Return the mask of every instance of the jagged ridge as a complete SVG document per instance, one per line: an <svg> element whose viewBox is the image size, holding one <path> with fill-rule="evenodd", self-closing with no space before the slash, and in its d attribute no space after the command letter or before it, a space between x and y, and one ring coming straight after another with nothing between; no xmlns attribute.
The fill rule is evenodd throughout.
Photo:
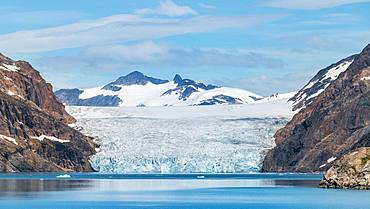
<svg viewBox="0 0 370 209"><path fill-rule="evenodd" d="M184 79L178 74L174 77L173 81L164 80L147 76L137 71L135 71L127 75L119 78L115 81L108 84L102 87L81 90L77 89L62 89L55 92L59 99L67 105L78 106L161 106L184 105L205 105L228 104L239 104L246 103L260 99L261 97L253 93L238 89L221 87L209 84L208 85L189 79Z"/></svg>
<svg viewBox="0 0 370 209"><path fill-rule="evenodd" d="M327 160L333 157L339 158L345 154L359 147L370 146L368 135L370 131L370 93L369 89L370 83L370 45L368 45L354 60L347 70L339 75L338 79L336 80L310 104L295 115L291 121L282 129L277 132L275 136L277 146L267 154L263 166L263 171L268 172L286 172L290 171L299 172L325 171L328 167Z"/></svg>
<svg viewBox="0 0 370 209"><path fill-rule="evenodd" d="M95 153L95 145L92 139L69 127L67 124L76 120L66 112L63 105L58 101L52 91L52 86L45 81L36 70L34 70L30 64L24 61L14 61L0 54L0 73L1 77L0 82L0 172L39 172L62 171L93 171L88 158Z"/></svg>

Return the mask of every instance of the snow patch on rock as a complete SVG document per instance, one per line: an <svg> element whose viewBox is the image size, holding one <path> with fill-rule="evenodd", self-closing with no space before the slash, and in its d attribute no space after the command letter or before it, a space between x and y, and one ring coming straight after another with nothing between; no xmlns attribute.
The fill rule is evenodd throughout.
<svg viewBox="0 0 370 209"><path fill-rule="evenodd" d="M336 157L332 157L328 159L327 162L327 163L331 163L335 161L337 158Z"/></svg>
<svg viewBox="0 0 370 209"><path fill-rule="evenodd" d="M324 69L319 71L315 76L315 77L311 79L309 83L308 83L296 94L290 99L294 103L293 108L297 110L301 109L312 103L315 99L317 97L334 81L338 78L341 73L345 72L348 68L354 61L354 56L345 59Z"/></svg>
<svg viewBox="0 0 370 209"><path fill-rule="evenodd" d="M51 136L42 135L38 137L34 136L30 138L35 139L36 139L40 141L42 141L46 139L52 141L63 143L67 143L71 141L69 140L65 140L61 139Z"/></svg>
<svg viewBox="0 0 370 209"><path fill-rule="evenodd" d="M18 143L17 143L15 138L9 137L4 135L0 135L0 139L6 140L16 145L18 145Z"/></svg>
<svg viewBox="0 0 370 209"><path fill-rule="evenodd" d="M8 71L13 72L17 72L19 71L19 67L18 67L14 64L9 65L4 63L0 65L0 70Z"/></svg>

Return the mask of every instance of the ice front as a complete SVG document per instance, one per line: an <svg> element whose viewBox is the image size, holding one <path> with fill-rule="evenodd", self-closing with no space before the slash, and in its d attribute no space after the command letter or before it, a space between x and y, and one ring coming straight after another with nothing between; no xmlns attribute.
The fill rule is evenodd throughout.
<svg viewBox="0 0 370 209"><path fill-rule="evenodd" d="M71 112L78 117L78 126L83 127L83 132L96 138L97 142L101 144L99 152L91 158L92 166L102 173L238 173L259 172L265 151L274 146L273 135L277 129L282 127L288 120L283 118L238 118L226 116L220 117L191 117L171 118L145 117L135 117L131 114L117 114L113 111L107 116L104 112L104 108L91 112L103 114L92 117L83 117L90 114L83 114L84 108L78 108Z"/></svg>

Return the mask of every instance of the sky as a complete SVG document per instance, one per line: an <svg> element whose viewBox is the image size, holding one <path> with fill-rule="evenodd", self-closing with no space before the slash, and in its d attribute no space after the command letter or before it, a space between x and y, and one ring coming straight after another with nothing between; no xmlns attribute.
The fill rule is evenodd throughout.
<svg viewBox="0 0 370 209"><path fill-rule="evenodd" d="M101 86L133 71L137 70L151 76L170 80L176 74L199 81L213 84L246 89L265 96L278 92L289 92L298 90L320 69L358 52L370 42L370 0L327 0L323 1L303 0L235 0L231 1L219 0L137 0L133 1L111 0L67 0L61 1L39 0L2 0L0 7L0 52L12 58L29 61L56 89L65 88L84 88Z"/></svg>

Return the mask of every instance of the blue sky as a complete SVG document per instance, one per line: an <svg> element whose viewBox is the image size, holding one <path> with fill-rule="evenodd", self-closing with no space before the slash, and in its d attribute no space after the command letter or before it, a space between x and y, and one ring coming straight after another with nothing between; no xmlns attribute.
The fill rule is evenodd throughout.
<svg viewBox="0 0 370 209"><path fill-rule="evenodd" d="M301 0L235 0L231 1L217 0L210 1L194 0L151 0L133 1L111 0L71 0L61 1L39 0L2 0L0 10L0 52L12 57L29 61L57 88L77 87L82 88L102 85L134 70L138 70L155 77L170 79L177 73L183 76L205 82L247 89L266 96L275 92L289 92L299 89L320 69L343 58L358 52L370 42L370 0L329 0L323 1Z"/></svg>

